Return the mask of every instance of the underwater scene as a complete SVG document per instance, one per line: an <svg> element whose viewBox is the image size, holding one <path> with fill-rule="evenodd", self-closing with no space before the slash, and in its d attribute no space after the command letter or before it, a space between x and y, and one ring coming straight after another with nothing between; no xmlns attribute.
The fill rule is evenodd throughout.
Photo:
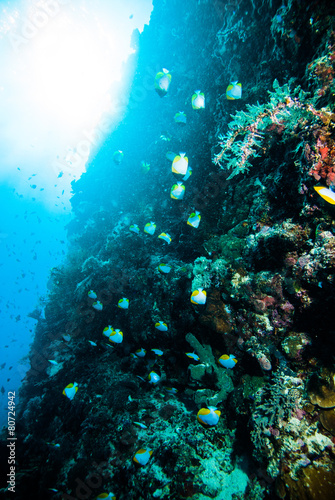
<svg viewBox="0 0 335 500"><path fill-rule="evenodd" d="M321 500L335 497L335 4L326 0L45 0L37 1L0 2L0 61L4 75L0 86L1 132L1 282L0 307L1 499L124 500Z"/></svg>

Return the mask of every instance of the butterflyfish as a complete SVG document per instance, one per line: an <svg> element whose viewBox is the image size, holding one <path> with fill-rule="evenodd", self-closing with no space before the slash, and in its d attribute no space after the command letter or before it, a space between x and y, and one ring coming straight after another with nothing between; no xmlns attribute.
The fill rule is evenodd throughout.
<svg viewBox="0 0 335 500"><path fill-rule="evenodd" d="M128 299L124 297L125 298L120 299L118 302L118 307L122 309L128 309L129 305L129 299Z"/></svg>
<svg viewBox="0 0 335 500"><path fill-rule="evenodd" d="M68 399L72 400L78 390L78 385L75 381L74 383L71 383L66 386L63 391L63 395L65 395Z"/></svg>
<svg viewBox="0 0 335 500"><path fill-rule="evenodd" d="M122 162L124 155L124 154L121 150L117 150L119 151L114 152L113 156L113 160L116 164L120 164Z"/></svg>
<svg viewBox="0 0 335 500"><path fill-rule="evenodd" d="M133 458L133 461L138 464L143 466L147 464L152 454L153 453L151 449L147 448L143 449L139 449L135 454Z"/></svg>
<svg viewBox="0 0 335 500"><path fill-rule="evenodd" d="M203 109L205 108L205 99L204 92L203 94L200 90L196 90L192 97L191 101L192 103L192 108L196 110Z"/></svg>
<svg viewBox="0 0 335 500"><path fill-rule="evenodd" d="M190 299L193 304L203 305L207 302L206 301L207 292L202 289L203 288L199 288L194 291L193 291L191 295L191 299Z"/></svg>
<svg viewBox="0 0 335 500"><path fill-rule="evenodd" d="M116 496L112 493L107 493L106 492L99 494L96 498L96 500L116 500Z"/></svg>
<svg viewBox="0 0 335 500"><path fill-rule="evenodd" d="M153 371L151 371L148 376L149 383L153 385L155 385L159 382L161 377L155 372Z"/></svg>
<svg viewBox="0 0 335 500"><path fill-rule="evenodd" d="M132 224L129 228L130 231L138 235L140 231L139 226L136 224Z"/></svg>
<svg viewBox="0 0 335 500"><path fill-rule="evenodd" d="M171 266L170 266L166 264L162 263L160 264L159 264L158 268L159 272L163 274L167 274L170 273L171 269Z"/></svg>
<svg viewBox="0 0 335 500"><path fill-rule="evenodd" d="M158 238L163 240L167 243L170 244L172 240L170 235L167 233L161 233L158 237Z"/></svg>
<svg viewBox="0 0 335 500"><path fill-rule="evenodd" d="M159 322L155 323L155 328L159 330L160 331L164 331L164 332L168 330L168 327L166 323L160 320Z"/></svg>
<svg viewBox="0 0 335 500"><path fill-rule="evenodd" d="M242 93L242 84L237 81L233 81L230 85L229 84L226 90L226 98L229 100L241 99Z"/></svg>
<svg viewBox="0 0 335 500"><path fill-rule="evenodd" d="M199 224L200 224L201 216L199 211L194 211L196 212L191 213L187 221L187 224L195 228L198 228Z"/></svg>
<svg viewBox="0 0 335 500"><path fill-rule="evenodd" d="M181 200L183 199L185 192L185 187L181 182L177 182L177 184L174 184L171 189L170 194L170 196L172 199Z"/></svg>
<svg viewBox="0 0 335 500"><path fill-rule="evenodd" d="M103 335L107 337L108 337L112 334L114 330L112 326L110 325L109 324L107 328L106 326L103 330Z"/></svg>
<svg viewBox="0 0 335 500"><path fill-rule="evenodd" d="M99 301L97 301L93 303L92 306L95 310L100 311L102 311L103 307L103 304Z"/></svg>
<svg viewBox="0 0 335 500"><path fill-rule="evenodd" d="M217 425L218 424L221 413L216 407L209 406L208 408L204 408L200 409L197 415L197 419L201 424L209 427Z"/></svg>
<svg viewBox="0 0 335 500"><path fill-rule="evenodd" d="M331 189L321 186L314 186L314 188L316 191L324 200L333 205L335 204L335 191L334 193Z"/></svg>
<svg viewBox="0 0 335 500"><path fill-rule="evenodd" d="M218 363L228 369L233 369L237 362L237 360L233 354L229 355L229 356L225 354L226 355L223 355L219 358Z"/></svg>
<svg viewBox="0 0 335 500"><path fill-rule="evenodd" d="M147 223L144 228L144 232L150 235L153 235L155 232L156 228L156 224L153 222L149 222L151 223Z"/></svg>
<svg viewBox="0 0 335 500"><path fill-rule="evenodd" d="M164 68L163 69L162 71L157 73L155 78L154 85L156 91L160 97L164 97L167 93L170 85L171 83L172 77L168 70Z"/></svg>
<svg viewBox="0 0 335 500"><path fill-rule="evenodd" d="M146 350L143 348L141 348L135 351L135 355L138 357L145 357L146 353Z"/></svg>
<svg viewBox="0 0 335 500"><path fill-rule="evenodd" d="M154 348L150 350L153 352L158 356L162 356L163 355L163 351L162 350L157 348Z"/></svg>
<svg viewBox="0 0 335 500"><path fill-rule="evenodd" d="M187 153L181 152L180 151L179 155L176 155L172 163L172 172L176 174L179 174L185 176L187 171L188 165L188 158L184 155Z"/></svg>
<svg viewBox="0 0 335 500"><path fill-rule="evenodd" d="M116 329L109 335L108 339L110 342L119 344L122 343L123 339L123 333L120 329Z"/></svg>
<svg viewBox="0 0 335 500"><path fill-rule="evenodd" d="M182 125L186 125L187 119L186 115L183 111L179 111L181 112L177 112L174 116L174 122Z"/></svg>

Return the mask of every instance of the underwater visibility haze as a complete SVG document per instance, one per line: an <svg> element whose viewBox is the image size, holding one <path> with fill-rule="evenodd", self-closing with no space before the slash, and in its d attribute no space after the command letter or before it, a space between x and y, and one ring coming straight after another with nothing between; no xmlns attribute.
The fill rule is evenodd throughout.
<svg viewBox="0 0 335 500"><path fill-rule="evenodd" d="M335 330L334 326L335 294L335 6L325 0L126 0L45 0L0 2L0 62L4 72L0 83L1 273L0 399L2 432L0 446L1 468L0 498L144 500L154 499L231 500L319 500L332 498L335 485Z"/></svg>

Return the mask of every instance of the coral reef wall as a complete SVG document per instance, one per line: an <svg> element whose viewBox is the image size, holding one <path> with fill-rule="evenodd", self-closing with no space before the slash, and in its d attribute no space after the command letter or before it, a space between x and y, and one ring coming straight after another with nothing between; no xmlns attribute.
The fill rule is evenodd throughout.
<svg viewBox="0 0 335 500"><path fill-rule="evenodd" d="M71 245L65 266L52 271L53 284L43 319L39 320L30 356L31 368L21 392L17 433L17 499L26 498L26 491L34 491L34 498L94 498L104 492L112 492L118 500L177 499L302 499L331 498L334 486L335 384L334 358L335 198L331 190L335 177L335 11L326 0L313 1L185 0L155 0L150 25L135 39L137 67L129 99L124 100L124 119L90 160L86 173L73 186L73 220L67 228ZM169 198L171 186L176 182L168 156L186 151L193 174L185 183L186 193L182 201ZM154 75L166 67L173 77L167 96L162 98L154 91ZM207 427L196 420L198 411L209 407L221 412L218 423ZM242 99L226 99L226 87L236 80L242 83ZM205 94L206 109L192 110L191 97L198 88ZM139 448L152 451L148 464L141 466L132 459ZM204 304L191 303L191 293L200 288L208 293ZM199 210L202 218L198 229L186 224L189 216ZM187 113L187 123L184 127L173 120L178 110ZM153 220L158 228L153 236L143 233L143 226ZM120 149L125 154L121 163L113 162L113 154ZM156 237L165 232L172 236L170 245ZM129 298L129 309L117 307L121 298ZM61 393L68 384L78 384L69 387L73 400ZM101 311L87 292L91 290L103 307ZM117 333L120 344L107 339L112 331ZM128 229L135 224L140 228L139 235ZM159 266L163 263L172 268L167 274ZM223 354L226 366L217 362Z"/></svg>

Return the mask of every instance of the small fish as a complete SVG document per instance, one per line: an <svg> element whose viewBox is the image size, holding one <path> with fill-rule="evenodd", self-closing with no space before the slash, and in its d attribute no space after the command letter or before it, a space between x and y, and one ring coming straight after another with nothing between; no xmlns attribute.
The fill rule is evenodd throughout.
<svg viewBox="0 0 335 500"><path fill-rule="evenodd" d="M200 212L198 211L194 211L196 212L191 213L187 221L187 224L195 228L198 228L200 223L201 217Z"/></svg>
<svg viewBox="0 0 335 500"><path fill-rule="evenodd" d="M176 155L172 163L172 172L176 174L181 174L179 175L185 176L188 166L188 159L185 155L187 154L183 152L180 152L179 155Z"/></svg>
<svg viewBox="0 0 335 500"><path fill-rule="evenodd" d="M192 108L196 110L203 109L205 108L205 99L204 92L203 94L200 90L196 90L192 97L191 101L192 103Z"/></svg>
<svg viewBox="0 0 335 500"><path fill-rule="evenodd" d="M150 164L143 161L141 161L141 172L144 174L148 173L150 169Z"/></svg>
<svg viewBox="0 0 335 500"><path fill-rule="evenodd" d="M167 233L161 233L158 237L158 238L163 240L167 243L170 244L172 240L170 235Z"/></svg>
<svg viewBox="0 0 335 500"><path fill-rule="evenodd" d="M174 184L172 187L170 192L170 196L172 199L181 200L184 198L185 192L185 186L181 183L183 182L177 182L177 184Z"/></svg>
<svg viewBox="0 0 335 500"><path fill-rule="evenodd" d="M135 422L135 420L133 423L143 429L147 429L148 427L144 424L139 422Z"/></svg>
<svg viewBox="0 0 335 500"><path fill-rule="evenodd" d="M324 200L333 205L335 204L335 191L334 193L331 189L321 186L314 186L314 188L316 191Z"/></svg>
<svg viewBox="0 0 335 500"><path fill-rule="evenodd" d="M160 264L159 264L158 268L159 272L163 274L167 274L170 273L171 269L171 266L170 266L166 264L162 263Z"/></svg>
<svg viewBox="0 0 335 500"><path fill-rule="evenodd" d="M226 97L228 100L232 100L241 99L242 93L242 85L240 82L239 84L237 80L228 85L228 86L226 90Z"/></svg>
<svg viewBox="0 0 335 500"><path fill-rule="evenodd" d="M116 151L115 151L113 155L113 159L114 163L118 164L118 165L122 162L124 157L124 153L120 150Z"/></svg>
<svg viewBox="0 0 335 500"><path fill-rule="evenodd" d="M158 94L161 97L165 97L168 92L169 87L171 83L172 77L168 70L164 68L163 69L162 71L157 73L155 77L154 86L155 90Z"/></svg>
<svg viewBox="0 0 335 500"><path fill-rule="evenodd" d="M155 323L155 328L159 330L160 331L164 331L164 332L168 330L168 327L166 323L160 320L159 322Z"/></svg>
<svg viewBox="0 0 335 500"><path fill-rule="evenodd" d="M138 235L140 231L139 226L136 224L132 224L129 228L130 231Z"/></svg>
<svg viewBox="0 0 335 500"><path fill-rule="evenodd" d="M107 337L107 338L112 334L114 330L112 326L110 325L107 326L109 327L105 327L103 331L103 335Z"/></svg>
<svg viewBox="0 0 335 500"><path fill-rule="evenodd" d="M147 234L152 235L155 233L156 228L156 224L153 222L149 222L151 223L147 223L144 228L144 232Z"/></svg>
<svg viewBox="0 0 335 500"><path fill-rule="evenodd" d="M89 342L91 346L96 346L98 345L94 342L90 340L87 341Z"/></svg>
<svg viewBox="0 0 335 500"><path fill-rule="evenodd" d="M103 304L99 301L97 301L93 303L92 306L95 310L100 311L102 311L103 307Z"/></svg>
<svg viewBox="0 0 335 500"><path fill-rule="evenodd" d="M133 458L133 461L138 464L143 466L147 464L152 454L153 453L151 449L147 448L143 449L144 448L140 448L135 454Z"/></svg>
<svg viewBox="0 0 335 500"><path fill-rule="evenodd" d="M122 343L123 339L123 332L119 329L115 329L111 335L110 335L108 339L110 342L119 344Z"/></svg>
<svg viewBox="0 0 335 500"><path fill-rule="evenodd" d="M100 494L96 497L96 500L116 500L116 496L112 493L107 493L105 492Z"/></svg>
<svg viewBox="0 0 335 500"><path fill-rule="evenodd" d="M193 291L191 295L191 299L190 299L193 304L203 305L206 303L206 299L207 293L201 288L199 288L194 291Z"/></svg>
<svg viewBox="0 0 335 500"><path fill-rule="evenodd" d="M172 163L174 159L177 155L176 153L169 151L168 151L165 156L167 160L171 161Z"/></svg>
<svg viewBox="0 0 335 500"><path fill-rule="evenodd" d="M190 167L189 166L185 175L182 179L184 181L188 180L189 178L192 174L192 168Z"/></svg>
<svg viewBox="0 0 335 500"><path fill-rule="evenodd" d="M155 372L153 371L151 371L148 376L149 383L153 385L155 385L159 382L161 377Z"/></svg>
<svg viewBox="0 0 335 500"><path fill-rule="evenodd" d="M97 294L92 290L91 289L88 293L88 297L93 299L97 299Z"/></svg>
<svg viewBox="0 0 335 500"><path fill-rule="evenodd" d="M48 360L50 364L51 363L52 365L56 365L54 366L58 365L58 362L54 360Z"/></svg>
<svg viewBox="0 0 335 500"><path fill-rule="evenodd" d="M160 138L162 141L169 142L171 141L171 137L173 137L168 133L170 132L164 131L163 131L160 136Z"/></svg>
<svg viewBox="0 0 335 500"><path fill-rule="evenodd" d="M141 348L135 351L135 355L138 357L145 357L146 353L146 350L143 348Z"/></svg>
<svg viewBox="0 0 335 500"><path fill-rule="evenodd" d="M174 120L176 124L177 123L181 125L186 125L187 121L187 119L186 115L183 111L179 111L181 112L177 112L174 116Z"/></svg>
<svg viewBox="0 0 335 500"><path fill-rule="evenodd" d="M71 383L66 386L63 391L63 395L65 395L68 399L72 400L77 392L78 390L78 385L75 381L74 383Z"/></svg>
<svg viewBox="0 0 335 500"><path fill-rule="evenodd" d="M229 355L229 356L225 354L226 355L223 355L219 358L218 363L228 369L230 369L234 368L237 362L237 360L233 354Z"/></svg>
<svg viewBox="0 0 335 500"><path fill-rule="evenodd" d="M163 351L160 349L154 348L150 350L156 354L156 355L161 356L163 355Z"/></svg>
<svg viewBox="0 0 335 500"><path fill-rule="evenodd" d="M120 299L118 302L118 307L122 309L128 309L129 305L129 299L128 299L124 297L125 298Z"/></svg>
<svg viewBox="0 0 335 500"><path fill-rule="evenodd" d="M173 387L165 387L164 390L170 394L176 394L178 393L178 389L177 389Z"/></svg>
<svg viewBox="0 0 335 500"><path fill-rule="evenodd" d="M218 424L221 413L216 407L209 406L208 408L203 408L199 411L197 415L197 419L201 424L206 426L209 427L217 425Z"/></svg>
<svg viewBox="0 0 335 500"><path fill-rule="evenodd" d="M186 356L190 358L196 360L194 361L198 361L200 360L199 356L195 353L193 352L191 353L189 352L184 353L186 354Z"/></svg>

